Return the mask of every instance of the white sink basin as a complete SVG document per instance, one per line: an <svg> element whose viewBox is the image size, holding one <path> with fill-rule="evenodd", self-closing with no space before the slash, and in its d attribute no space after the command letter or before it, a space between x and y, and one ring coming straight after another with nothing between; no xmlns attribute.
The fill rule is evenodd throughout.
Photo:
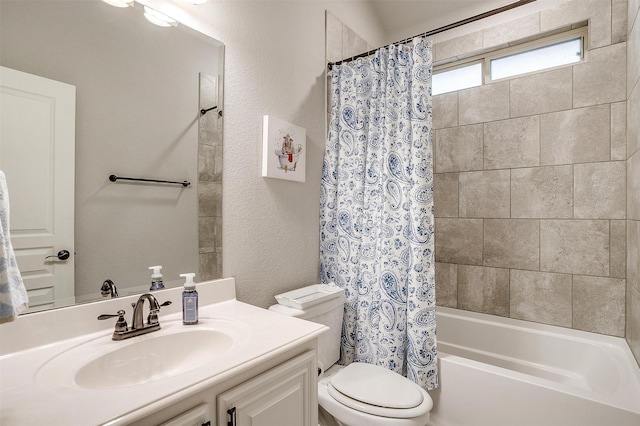
<svg viewBox="0 0 640 426"><path fill-rule="evenodd" d="M178 321L171 322L167 325L162 324L162 330L120 341L111 341L111 334L85 342L59 354L48 361L36 372L35 380L38 384L58 387L63 386L79 387L87 389L107 389L145 384L161 380L185 373L209 363L215 362L216 358L227 353L235 347L237 341L246 341L248 331L238 323L218 320L214 323L191 326L184 326Z"/></svg>

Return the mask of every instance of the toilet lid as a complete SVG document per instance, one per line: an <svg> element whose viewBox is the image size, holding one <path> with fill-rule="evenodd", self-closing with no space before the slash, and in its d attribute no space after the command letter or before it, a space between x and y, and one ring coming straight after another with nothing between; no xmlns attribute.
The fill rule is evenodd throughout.
<svg viewBox="0 0 640 426"><path fill-rule="evenodd" d="M408 409L416 407L423 402L424 397L417 385L399 374L380 366L364 363L352 363L331 377L330 383L336 390L352 399L374 406L395 409Z"/></svg>

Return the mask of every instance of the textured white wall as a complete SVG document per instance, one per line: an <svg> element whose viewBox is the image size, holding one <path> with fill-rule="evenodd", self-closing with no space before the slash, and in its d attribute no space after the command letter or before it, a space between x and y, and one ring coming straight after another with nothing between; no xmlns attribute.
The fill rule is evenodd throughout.
<svg viewBox="0 0 640 426"><path fill-rule="evenodd" d="M319 281L319 192L325 137L325 81L324 42L325 10L330 10L373 45L381 44L382 36L368 2L288 1L211 1L201 6L182 6L182 10L187 16L177 16L203 32L225 43L223 215L223 276L236 278L238 300L265 307L275 302L273 295ZM261 119L267 113L307 129L307 174L305 184L261 178ZM170 4L163 10L172 11Z"/></svg>

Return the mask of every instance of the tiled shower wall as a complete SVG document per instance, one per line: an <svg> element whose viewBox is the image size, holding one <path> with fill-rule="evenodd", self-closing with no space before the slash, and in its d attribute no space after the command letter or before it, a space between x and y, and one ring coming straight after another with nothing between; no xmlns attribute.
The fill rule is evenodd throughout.
<svg viewBox="0 0 640 426"><path fill-rule="evenodd" d="M589 43L588 60L581 64L489 84L485 86L434 96L433 119L435 134L436 295L439 305L620 336L625 335L625 290L627 298L627 337L637 357L640 353L639 212L640 155L638 138L640 90L637 83L640 70L638 25L631 27L631 17L637 15L639 0L608 0L576 0L507 23L433 44L435 61L467 56L562 29L567 29L588 23ZM370 49L367 44L336 18L327 13L327 61L336 61ZM629 73L636 77L627 85L627 51L629 55ZM629 120L629 141L627 145L627 113L637 118ZM627 273L634 284L625 289Z"/></svg>
<svg viewBox="0 0 640 426"><path fill-rule="evenodd" d="M199 117L198 126L198 193L199 237L199 266L198 281L222 278L222 147L222 116L219 108ZM222 105L220 77L200 73L200 108L205 109Z"/></svg>
<svg viewBox="0 0 640 426"><path fill-rule="evenodd" d="M436 292L439 305L619 336L625 335L626 235L626 91L627 15L626 0L575 0L558 7L436 45L436 61L486 48L488 43L511 42L588 21L589 45L587 60L576 65L490 83L480 87L434 96L433 113L435 137Z"/></svg>
<svg viewBox="0 0 640 426"><path fill-rule="evenodd" d="M627 139L627 282L626 340L640 365L640 0L629 0L628 5L627 90L627 120L628 124Z"/></svg>

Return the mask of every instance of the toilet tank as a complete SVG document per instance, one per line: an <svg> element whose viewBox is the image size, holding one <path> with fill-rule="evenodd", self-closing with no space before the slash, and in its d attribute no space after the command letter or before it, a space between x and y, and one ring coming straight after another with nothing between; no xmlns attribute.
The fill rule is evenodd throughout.
<svg viewBox="0 0 640 426"><path fill-rule="evenodd" d="M340 357L340 349L341 335L345 298L342 292L335 297L304 309L300 309L282 305L272 305L268 310L291 316L318 323L329 327L329 331L320 335L318 341L318 359L324 369L327 369L338 361Z"/></svg>

